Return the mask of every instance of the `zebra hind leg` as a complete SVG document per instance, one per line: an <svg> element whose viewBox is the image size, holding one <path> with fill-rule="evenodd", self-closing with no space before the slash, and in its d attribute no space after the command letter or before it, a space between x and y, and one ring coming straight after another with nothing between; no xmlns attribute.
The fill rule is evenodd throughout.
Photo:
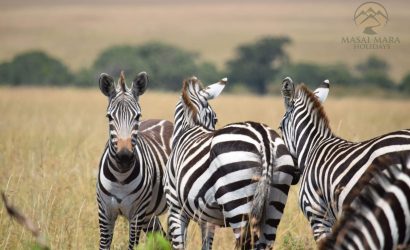
<svg viewBox="0 0 410 250"><path fill-rule="evenodd" d="M187 228L189 223L189 220L185 214L179 209L175 209L174 207L170 207L169 209L168 222L168 234L172 241L172 248L175 249L185 249L186 235Z"/></svg>
<svg viewBox="0 0 410 250"><path fill-rule="evenodd" d="M236 241L235 248L236 249L241 249L246 250L255 248L255 244L258 240L256 233L253 233L253 230L251 230L249 222L247 220L243 220L239 223L229 223L234 232ZM248 216L243 216L243 218L247 217Z"/></svg>
<svg viewBox="0 0 410 250"><path fill-rule="evenodd" d="M148 225L143 230L146 234L153 233L159 233L163 236L165 236L166 235L161 223L158 217L159 216L153 216L149 219L150 220L143 224Z"/></svg>
<svg viewBox="0 0 410 250"><path fill-rule="evenodd" d="M210 223L200 223L201 230L202 244L202 250L211 250L213 242L215 229L215 225L214 225Z"/></svg>

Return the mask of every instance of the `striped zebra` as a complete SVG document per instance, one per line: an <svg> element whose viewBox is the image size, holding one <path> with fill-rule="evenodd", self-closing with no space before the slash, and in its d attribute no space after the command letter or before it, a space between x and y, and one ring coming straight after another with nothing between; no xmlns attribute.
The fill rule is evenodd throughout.
<svg viewBox="0 0 410 250"><path fill-rule="evenodd" d="M170 141L173 129L172 123L164 120L149 120L140 122L141 114L141 109L138 102L139 96L145 92L148 79L145 72L138 74L132 83L131 89L126 86L123 71L116 87L112 77L104 73L100 75L99 83L102 93L110 99L107 110L107 117L109 121L109 138L100 162L97 184L97 195L100 232L100 249L110 249L116 219L120 214L129 220L129 249L133 249L134 245L138 244L140 231L163 231L157 216L166 210L166 202L162 183L165 165L170 153Z"/></svg>
<svg viewBox="0 0 410 250"><path fill-rule="evenodd" d="M342 210L343 204L349 204L355 196L351 191L366 171L370 164L382 156L388 155L392 159L397 159L401 153L410 154L410 129L402 130L384 135L362 142L357 143L348 141L334 135L329 125L329 121L320 102L325 100L327 95L322 85L322 90L318 90L316 95L307 89L303 84L295 88L292 79L288 77L283 80L282 90L286 111L280 126L283 138L290 152L297 162L302 174L299 196L299 204L304 214L307 218L313 231L314 237L317 241L330 233L331 229Z"/></svg>
<svg viewBox="0 0 410 250"><path fill-rule="evenodd" d="M290 185L298 181L298 171L282 140L275 132L265 125L253 122L233 123L215 131L216 115L207 101L214 98L220 94L225 84L223 80L204 89L197 78L193 77L183 82L182 96L176 107L172 151L167 165L165 187L167 200L169 208L168 228L174 249L184 249L187 225L190 219L203 223L210 223L214 225L231 227L235 235L237 247L248 249L253 246L261 249L269 248L275 239L277 227L280 221L287 198ZM204 248L211 248L213 244L205 244Z"/></svg>
<svg viewBox="0 0 410 250"><path fill-rule="evenodd" d="M393 164L390 159L383 159L380 162L374 163L364 175L352 192L357 192L358 196L350 204L343 208L342 216L333 229L332 234L326 237L320 244L319 249L323 250L332 249L338 250L345 249L410 249L410 158L409 158Z"/></svg>

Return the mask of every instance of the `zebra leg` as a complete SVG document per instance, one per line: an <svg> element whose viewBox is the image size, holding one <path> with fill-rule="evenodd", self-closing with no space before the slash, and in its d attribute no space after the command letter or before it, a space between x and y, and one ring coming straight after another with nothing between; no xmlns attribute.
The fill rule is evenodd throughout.
<svg viewBox="0 0 410 250"><path fill-rule="evenodd" d="M311 227L313 231L313 235L316 242L317 242L326 237L326 236L331 234L331 230L333 225L330 221L326 219L326 216L322 216L316 215L312 217L310 221Z"/></svg>
<svg viewBox="0 0 410 250"><path fill-rule="evenodd" d="M140 236L141 229L144 227L143 220L139 219L141 217L137 217L130 220L129 225L129 245L128 249L131 250L135 249L134 248L134 245L138 245ZM143 217L145 216L140 216Z"/></svg>
<svg viewBox="0 0 410 250"><path fill-rule="evenodd" d="M112 241L115 222L117 216L114 216L114 218L110 218L110 216L106 215L102 209L99 209L99 222L100 234L99 249L110 249L110 246Z"/></svg>
<svg viewBox="0 0 410 250"><path fill-rule="evenodd" d="M164 236L165 236L165 232L159 219L158 216L152 216L149 220L144 223L144 225L147 225L143 230L146 234L151 233L159 233Z"/></svg>
<svg viewBox="0 0 410 250"><path fill-rule="evenodd" d="M214 225L210 223L200 223L201 230L202 244L202 250L208 250L212 249L213 239L214 239L215 225Z"/></svg>
<svg viewBox="0 0 410 250"><path fill-rule="evenodd" d="M181 209L175 209L174 207L170 207L169 211L168 220L168 235L171 237L173 250L174 249L185 249L186 233L187 228L189 223L189 219L187 217Z"/></svg>
<svg viewBox="0 0 410 250"><path fill-rule="evenodd" d="M250 230L250 226L248 222L248 216L246 215L242 215L242 221L238 222L228 222L230 226L233 230L235 237L236 240L235 249L241 249L245 250L250 249L254 249L254 244L257 240L257 238L256 233L252 235L252 231Z"/></svg>

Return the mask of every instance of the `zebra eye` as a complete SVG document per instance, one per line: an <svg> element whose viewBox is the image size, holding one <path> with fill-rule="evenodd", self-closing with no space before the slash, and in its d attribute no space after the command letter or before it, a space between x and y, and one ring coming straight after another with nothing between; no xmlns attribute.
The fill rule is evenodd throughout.
<svg viewBox="0 0 410 250"><path fill-rule="evenodd" d="M138 122L142 116L141 114L137 114L136 118L135 118Z"/></svg>
<svg viewBox="0 0 410 250"><path fill-rule="evenodd" d="M215 125L218 121L218 118L215 117L214 120Z"/></svg>
<svg viewBox="0 0 410 250"><path fill-rule="evenodd" d="M113 119L111 115L109 114L107 114L106 116L110 122L111 121L113 120Z"/></svg>

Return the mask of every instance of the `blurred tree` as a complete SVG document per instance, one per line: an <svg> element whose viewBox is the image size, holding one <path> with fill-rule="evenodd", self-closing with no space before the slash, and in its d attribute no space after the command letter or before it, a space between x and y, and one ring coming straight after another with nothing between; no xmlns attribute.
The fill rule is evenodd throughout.
<svg viewBox="0 0 410 250"><path fill-rule="evenodd" d="M360 74L362 84L372 84L384 88L389 89L395 88L394 83L390 78L388 74L389 66L387 62L382 59L372 55L365 61L356 65L356 69Z"/></svg>
<svg viewBox="0 0 410 250"><path fill-rule="evenodd" d="M276 75L281 68L287 61L288 57L283 47L291 42L288 37L265 37L253 43L242 45L237 48L237 57L227 62L228 76L232 84L239 83L246 83L249 88L260 94L266 94L267 90L267 86L270 80L274 79Z"/></svg>
<svg viewBox="0 0 410 250"><path fill-rule="evenodd" d="M276 79L275 83L287 76L291 76L294 81L299 83L302 82L306 84L309 88L313 89L315 88L326 79L329 79L332 85L334 84L346 86L355 84L357 81L351 74L348 68L345 64L340 63L331 65L322 65L310 63L299 63L295 64L291 64L284 68L279 75L281 79Z"/></svg>
<svg viewBox="0 0 410 250"><path fill-rule="evenodd" d="M10 62L0 64L0 80L2 83L6 83L14 85L29 85L33 84L40 85L64 85L72 82L73 80L72 75L66 66L58 60L49 56L45 53L40 51L30 51L18 55Z"/></svg>
<svg viewBox="0 0 410 250"><path fill-rule="evenodd" d="M410 94L410 72L406 74L402 80L400 85L399 86L399 90L406 93Z"/></svg>
<svg viewBox="0 0 410 250"><path fill-rule="evenodd" d="M181 89L182 80L188 76L196 75L206 83L215 80L219 79L218 72L215 66L210 63L197 64L198 55L173 46L155 42L151 42L140 46L116 46L109 48L101 53L101 54L96 60L92 68L89 72L83 71L80 81L84 82L85 79L91 77L95 80L102 71L116 77L122 69L130 77L141 71L146 71L150 78L152 88L163 89L176 91Z"/></svg>

